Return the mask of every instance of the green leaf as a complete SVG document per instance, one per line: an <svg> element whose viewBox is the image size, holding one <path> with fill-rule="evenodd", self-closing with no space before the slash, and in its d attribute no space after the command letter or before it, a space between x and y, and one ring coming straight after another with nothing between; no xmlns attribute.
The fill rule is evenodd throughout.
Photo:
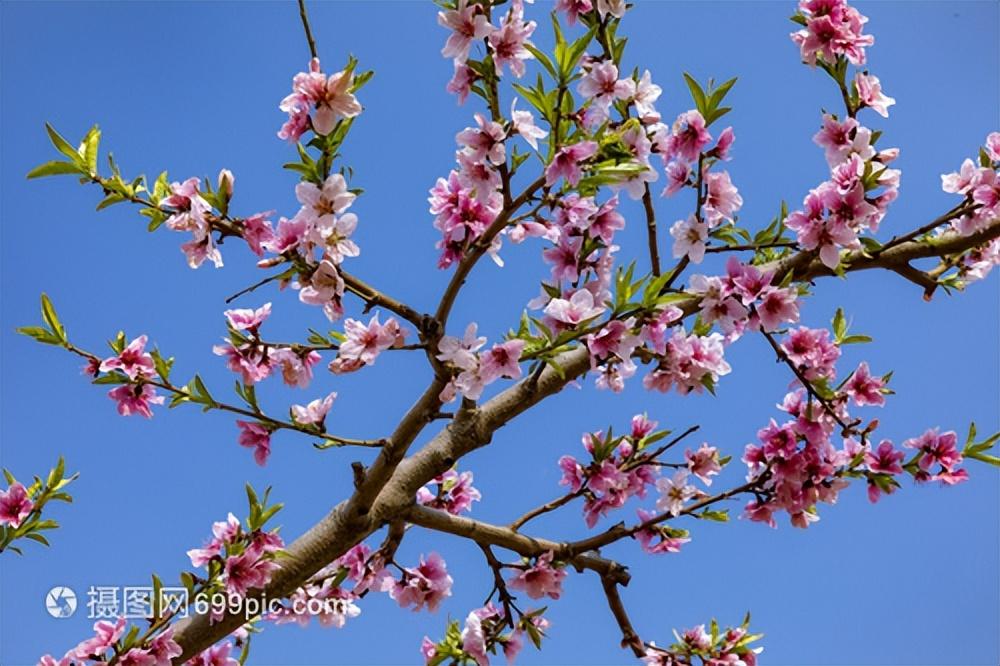
<svg viewBox="0 0 1000 666"><path fill-rule="evenodd" d="M698 110L703 116L707 116L707 99L703 89L697 81L688 73L684 71L683 76Z"/></svg>
<svg viewBox="0 0 1000 666"><path fill-rule="evenodd" d="M48 123L45 123L46 130L52 143L57 149L60 152L71 159L76 164L81 167L85 164L82 160L80 153L64 138Z"/></svg>
<svg viewBox="0 0 1000 666"><path fill-rule="evenodd" d="M847 330L847 323L842 308L838 308L832 321L832 328L835 337L835 341L839 342L845 337Z"/></svg>
<svg viewBox="0 0 1000 666"><path fill-rule="evenodd" d="M44 292L41 295L41 306L43 318L46 323L52 332L60 341L65 343L67 340L65 330L61 324L50 300Z"/></svg>
<svg viewBox="0 0 1000 666"><path fill-rule="evenodd" d="M39 327L21 327L16 329L17 333L28 336L41 343L55 345L62 345L63 341L44 327Z"/></svg>
<svg viewBox="0 0 1000 666"><path fill-rule="evenodd" d="M89 129L81 144L78 153L82 155L84 164L87 168L89 173L95 175L97 170L98 150L101 137L101 132L96 124Z"/></svg>
<svg viewBox="0 0 1000 666"><path fill-rule="evenodd" d="M87 172L76 164L60 161L49 161L33 169L27 174L27 178L30 179L55 175L63 175L72 174L77 175L84 174Z"/></svg>

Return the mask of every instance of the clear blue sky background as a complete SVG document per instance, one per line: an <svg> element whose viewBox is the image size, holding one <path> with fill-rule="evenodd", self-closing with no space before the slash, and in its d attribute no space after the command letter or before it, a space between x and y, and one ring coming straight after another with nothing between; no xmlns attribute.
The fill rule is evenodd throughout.
<svg viewBox="0 0 1000 666"><path fill-rule="evenodd" d="M178 378L198 371L223 395L233 378L210 348L224 332L223 297L261 277L244 247L225 245L226 269L190 271L177 247L183 238L164 229L150 237L136 212L123 206L95 214L99 193L66 179L26 182L29 168L54 156L42 127L46 119L74 140L96 121L127 174L168 170L174 180L230 168L236 173L235 212L295 211L294 176L280 167L295 151L274 136L283 118L276 106L308 59L295 8L291 3L6 3L2 4L2 397L0 409L3 464L22 477L48 468L61 452L82 476L73 488L77 502L52 514L64 524L49 549L29 545L27 557L2 556L0 663L27 664L46 652L61 653L90 633L85 611L66 621L47 616L42 597L52 585L142 585L153 570L169 581L189 565L184 550L201 544L214 520L244 510L243 481L273 486L286 536L300 535L350 489L349 462L368 455L349 451L315 452L305 439L277 436L271 463L261 470L238 444L231 418L194 409L160 410L152 421L117 416L103 389L89 386L73 357L15 335L14 326L37 323L39 291L51 294L75 343L97 350L122 326L132 336L144 332L176 360ZM808 531L745 523L691 525L694 540L678 556L644 557L634 543L619 544L608 553L629 562L634 578L623 596L643 637L668 644L671 630L717 618L733 624L751 609L771 664L997 664L998 654L998 470L970 464L971 482L949 489L911 486L873 507L854 487ZM328 71L353 53L378 73L360 97L366 108L345 150L365 195L356 204L362 255L349 269L424 310L431 308L449 275L435 269L435 235L425 202L427 188L452 166L455 133L470 122L475 103L461 109L443 90L452 66L437 54L445 38L430 2L340 2L312 5L313 26ZM823 108L838 108L837 92L821 73L802 66L788 37L794 2L738 3L642 2L626 19L627 63L649 67L665 92L658 105L667 119L691 107L680 73L741 79L731 94L737 141L729 169L746 202L743 219L753 228L769 220L783 197L793 205L827 174L821 151L810 142ZM883 145L901 146L902 192L883 227L885 236L922 224L955 202L939 188L939 173L955 169L998 124L998 5L994 2L863 2L876 42L869 64L898 102L888 122L866 111L864 121L884 131ZM936 425L961 431L974 419L984 432L998 428L997 279L926 304L913 286L890 274L858 274L845 281L823 280L803 311L805 323L823 326L840 303L876 344L846 351L844 368L866 357L879 374L893 368L896 395L880 413L883 434L898 441ZM646 394L637 379L623 395L570 389L502 430L491 446L465 459L485 497L473 516L502 522L559 493L557 457L579 451L580 432L613 424L623 428L631 415L644 410L670 428L702 423L701 436L738 457L781 398L790 379L758 338L748 337L727 352L735 372L720 383L718 397ZM401 550L404 563L432 547L443 553L456 580L454 595L437 615L411 614L380 594L363 601L363 615L341 630L271 628L255 642L253 664L415 663L423 634L439 637L448 616L462 618L486 596L491 582L478 550L468 542L413 531ZM308 391L294 394L269 381L259 389L274 411L335 389L341 393L328 421L338 434L383 436L427 380L419 355L392 354L356 377L320 375ZM552 631L543 654L526 648L523 663L600 664L628 662L594 576L572 575L551 611ZM452 317L456 332L473 318L493 340L514 322L545 272L535 244L506 249L507 269L482 264ZM299 305L294 294L261 291L242 301L245 306L274 301L273 337L301 338L306 327L326 325L318 309ZM536 525L531 531L567 539L585 532L577 507ZM629 203L622 258L643 257L643 228L636 208ZM659 200L659 218L668 224L687 213L690 200ZM542 44L549 40L545 4L533 6ZM724 479L734 481L744 473L735 463Z"/></svg>

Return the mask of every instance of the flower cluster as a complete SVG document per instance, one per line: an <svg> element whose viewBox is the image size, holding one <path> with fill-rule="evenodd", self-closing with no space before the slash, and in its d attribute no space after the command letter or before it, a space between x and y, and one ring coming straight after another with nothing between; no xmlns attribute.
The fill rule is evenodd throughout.
<svg viewBox="0 0 1000 666"><path fill-rule="evenodd" d="M436 553L431 552L426 557L421 556L418 566L403 569L399 580L386 576L381 582L380 590L387 592L403 609L411 605L415 613L426 607L430 611L436 611L442 601L451 594L453 579L448 574L445 561Z"/></svg>
<svg viewBox="0 0 1000 666"><path fill-rule="evenodd" d="M276 531L267 532L259 528L248 531L244 530L239 520L231 512L225 521L213 523L212 536L203 547L186 552L194 567L207 567L210 580L217 582L227 593L242 597L251 589L262 589L267 585L273 572L279 567L274 560L277 553L283 549L284 543Z"/></svg>
<svg viewBox="0 0 1000 666"><path fill-rule="evenodd" d="M224 344L214 346L213 350L216 355L225 357L228 368L238 374L245 385L250 386L269 377L274 371L278 371L286 385L302 388L307 388L313 377L313 368L322 359L315 350L269 345L260 338L259 328L271 314L271 302L256 309L236 309L224 311L229 335Z"/></svg>
<svg viewBox="0 0 1000 666"><path fill-rule="evenodd" d="M799 0L799 11L793 19L805 27L791 34L791 38L800 48L803 61L814 66L819 58L827 65L834 65L840 57L844 57L854 65L863 65L865 61L865 48L874 44L874 36L863 34L864 24L869 20L844 0Z"/></svg>
<svg viewBox="0 0 1000 666"><path fill-rule="evenodd" d="M39 661L39 666L74 666L89 663L107 663L110 649L114 651L115 662L127 666L170 666L174 658L183 653L180 647L173 639L173 629L169 627L159 633L144 645L135 645L134 635L125 636L126 620L119 617L115 622L102 620L95 623L93 627L95 633L93 637L86 639L70 650L60 659L56 659L50 655L44 655ZM234 666L240 662L223 659L211 662L212 666Z"/></svg>
<svg viewBox="0 0 1000 666"><path fill-rule="evenodd" d="M6 491L0 491L0 525L8 525L12 528L18 528L22 523L34 510L35 506L26 488L20 482L13 482Z"/></svg>
<svg viewBox="0 0 1000 666"><path fill-rule="evenodd" d="M690 282L690 291L700 296L700 317L703 323L717 325L730 342L740 337L744 332L762 330L768 332L776 331L783 324L799 321L798 294L794 287L779 288L772 284L774 277L771 272L765 272L752 265L742 263L732 256L727 262L725 277L693 275Z"/></svg>
<svg viewBox="0 0 1000 666"><path fill-rule="evenodd" d="M329 364L330 372L337 374L353 372L367 365L373 365L378 355L385 350L405 345L406 332L394 317L389 317L384 324L379 322L379 317L377 313L365 324L357 320L349 318L344 321L344 340L339 346L337 358Z"/></svg>
<svg viewBox="0 0 1000 666"><path fill-rule="evenodd" d="M212 236L214 216L212 204L206 199L206 195L214 198L211 192L200 192L201 182L199 178L190 178L181 183L175 181L169 185L169 194L158 201L158 206L167 208L170 214L163 223L171 230L191 232L193 238L181 246L191 268L197 268L208 259L217 267L224 265L221 255ZM232 195L234 176L228 170L223 169L218 176L218 196L222 198L224 207Z"/></svg>
<svg viewBox="0 0 1000 666"><path fill-rule="evenodd" d="M718 332L707 335L687 334L682 327L677 327L670 338L664 340L661 348L656 349L659 359L656 367L643 378L643 384L647 389L666 392L673 388L682 396L692 392L700 393L706 388L713 390L719 378L729 373L731 368L724 358L724 339Z"/></svg>
<svg viewBox="0 0 1000 666"><path fill-rule="evenodd" d="M709 631L703 624L676 634L678 640L668 648L657 647L653 642L649 643L641 660L648 666L680 666L693 664L696 656L704 664L711 666L756 666L757 656L764 648L750 648L750 644L760 639L762 634L753 635L748 632L749 614L742 624L738 627L721 630L713 619Z"/></svg>
<svg viewBox="0 0 1000 666"><path fill-rule="evenodd" d="M309 72L301 72L293 78L292 93L283 99L278 108L290 116L278 132L278 137L295 143L310 128L318 135L325 136L331 133L340 119L356 117L363 110L353 93L354 79L353 71L349 68L327 77L321 70L319 58L314 58L309 62Z"/></svg>
<svg viewBox="0 0 1000 666"><path fill-rule="evenodd" d="M890 475L901 471L895 463L897 457L890 442L885 441L873 452L866 441L878 424L873 420L862 433L862 443L850 436L855 430L848 411L849 402L857 406L883 406L886 379L872 376L867 363L862 363L836 390L829 387L836 377L835 364L841 353L838 344L830 340L827 330L801 327L790 332L780 346L781 351L809 385L792 388L778 407L792 418L780 424L773 419L757 433L758 443L747 445L743 459L749 467L749 479L757 481L756 498L746 506L746 515L752 520L774 525L773 512L780 510L787 512L793 525L804 528L818 519L817 502L835 503L840 491L847 486L851 476L865 476L873 486L889 492L894 482ZM832 440L839 427L844 437L842 448L838 448ZM875 501L879 494L870 490L869 496Z"/></svg>
<svg viewBox="0 0 1000 666"><path fill-rule="evenodd" d="M486 343L486 338L477 335L477 324L473 322L468 325L462 338L443 336L439 342L437 359L451 365L456 373L442 391L441 396L442 402L451 402L459 392L468 399L478 400L486 386L500 378L518 379L521 375L519 361L525 345L524 340L512 339L504 343L494 344L492 348L484 352L478 352Z"/></svg>
<svg viewBox="0 0 1000 666"><path fill-rule="evenodd" d="M981 230L1000 216L1000 177L997 172L1000 167L1000 132L993 132L988 135L984 146L980 150L978 165L970 159L964 160L959 171L941 175L942 189L946 192L963 196L968 209L937 232L941 234L957 234L965 236ZM960 267L960 276L966 282L983 279L1000 261L1000 240L996 239L964 255Z"/></svg>
<svg viewBox="0 0 1000 666"><path fill-rule="evenodd" d="M804 199L803 208L790 214L784 223L797 233L799 245L804 249L817 252L822 262L832 270L840 264L840 249L861 249L860 235L867 231L876 232L890 204L897 198L901 172L888 166L899 154L898 148L876 149L875 145L878 135L859 123L855 116L861 108L870 108L886 118L894 100L883 93L879 79L865 71L857 71L850 86L844 80L848 62L857 66L865 63L864 47L873 44L873 38L861 34L862 26L868 20L842 0L801 0L799 14L792 18L807 27L791 36L801 47L804 61L814 65L818 56L829 74L837 81L843 93L847 114L843 120L832 114L824 114L821 130L813 137L816 144L823 148L831 171L830 178L812 190Z"/></svg>
<svg viewBox="0 0 1000 666"><path fill-rule="evenodd" d="M481 492L473 486L473 473L469 471L459 473L453 468L433 478L432 483L437 486L437 490L433 491L426 486L422 486L417 492L416 501L420 504L456 515L466 511L471 511L473 501L481 500Z"/></svg>
<svg viewBox="0 0 1000 666"><path fill-rule="evenodd" d="M606 433L584 433L582 443L592 460L585 466L570 455L562 456L558 462L563 474L559 484L567 486L572 494L585 496L584 517L588 527L593 527L600 518L612 510L620 508L633 496L645 498L649 485L657 483L658 468L652 464L655 458L646 450L651 444L665 436L666 432L654 432L658 424L642 415L633 416L630 434L616 437L610 428Z"/></svg>
<svg viewBox="0 0 1000 666"><path fill-rule="evenodd" d="M380 590L386 578L391 578L384 567L383 554L378 550L374 554L366 544L359 543L313 576L308 583L292 593L280 609L269 615L268 619L278 624L295 623L305 627L314 619L323 627L343 628L348 620L362 614L357 602L370 590ZM353 586L349 589L344 586L345 581L350 581Z"/></svg>
<svg viewBox="0 0 1000 666"><path fill-rule="evenodd" d="M148 418L152 418L151 405L164 403L164 397L157 394L154 386L147 382L154 380L157 374L155 369L153 356L144 350L148 338L142 334L117 350L117 355L105 359L96 367L88 367L88 371L96 376L97 372L111 373L122 380L121 384L108 392L109 397L117 402L118 413L124 416L136 414Z"/></svg>
<svg viewBox="0 0 1000 666"><path fill-rule="evenodd" d="M553 562L554 553L547 552L535 558L535 564L525 564L519 569L518 573L509 580L508 587L515 590L522 590L532 599L540 599L547 596L557 600L561 597L562 583L567 574L564 568Z"/></svg>
<svg viewBox="0 0 1000 666"><path fill-rule="evenodd" d="M426 666L436 666L443 663L465 663L470 661L480 666L490 666L490 655L502 650L508 662L512 664L523 647L525 634L536 647L540 648L542 638L550 623L542 615L544 609L523 613L515 623L509 618L505 609L496 607L491 601L484 606L472 611L467 615L461 630L456 620L449 622L445 638L436 643L425 635L421 647L421 652L424 657Z"/></svg>

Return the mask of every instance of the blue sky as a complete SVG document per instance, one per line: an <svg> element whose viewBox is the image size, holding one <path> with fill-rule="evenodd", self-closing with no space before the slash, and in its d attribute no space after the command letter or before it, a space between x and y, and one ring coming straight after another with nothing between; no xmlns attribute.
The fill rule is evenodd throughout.
<svg viewBox="0 0 1000 666"><path fill-rule="evenodd" d="M21 477L46 470L61 453L82 476L73 486L76 503L52 514L63 523L50 549L29 546L26 558L0 557L0 662L24 665L46 652L60 654L90 632L85 611L60 621L48 616L42 599L51 586L142 585L153 570L168 582L189 565L183 552L206 539L212 521L244 509L243 482L273 486L286 538L300 534L350 490L349 463L369 453L313 450L306 439L277 436L271 461L263 470L238 446L231 418L190 409L160 410L152 420L119 418L107 396L80 376L77 359L13 334L14 327L37 322L39 291L50 293L75 343L97 350L122 327L131 337L143 332L175 358L178 377L199 372L221 394L233 379L210 348L224 332L223 297L260 278L246 249L225 244L226 269L190 271L178 249L182 237L164 229L151 237L134 210L122 207L94 213L99 193L66 179L24 180L29 168L52 157L43 121L76 140L95 121L127 174L215 175L222 166L236 172L235 213L272 209L294 214L294 176L280 167L295 151L274 136L283 118L276 106L309 56L291 3L21 3L1 4L0 275L2 282L0 437L3 464ZM851 489L807 532L745 523L691 525L693 540L680 554L653 559L628 542L608 550L630 565L634 583L622 594L642 637L669 644L672 630L709 620L735 624L750 609L770 664L996 664L1000 655L1000 531L997 516L1000 470L970 464L971 481L951 489L911 486L872 507L860 487ZM445 39L430 2L333 2L311 6L314 32L329 71L353 53L377 75L360 96L365 108L344 152L366 194L356 204L362 253L349 270L423 310L431 308L449 276L438 270L426 190L452 166L455 133L470 123L475 103L460 108L443 90L452 66L437 54ZM627 64L648 67L665 91L657 106L667 119L691 106L681 75L741 79L730 95L737 140L729 170L745 201L742 220L754 229L771 218L782 197L794 205L827 174L821 151L810 142L823 108L838 108L837 92L821 73L802 66L789 39L792 2L645 2L626 18ZM902 190L880 232L886 236L920 225L955 203L939 189L939 174L956 168L998 124L998 5L993 2L859 2L877 42L869 52L870 67L897 102L888 122L866 111L865 122L885 132L881 144L901 147ZM898 441L936 425L963 432L971 419L992 432L998 424L998 284L996 276L956 297L923 302L915 287L890 274L856 274L849 281L821 280L803 312L805 324L824 325L839 304L875 344L846 351L843 369L865 357L879 374L894 368L895 395L879 415L883 434ZM557 457L579 451L580 432L612 425L623 429L633 413L645 411L671 429L702 423L701 437L736 455L775 411L790 378L760 340L750 337L726 352L735 371L720 383L718 397L648 394L637 381L621 396L571 388L502 430L491 445L464 460L485 497L472 516L501 523L560 493ZM490 590L489 574L473 544L414 530L400 552L404 562L431 548L443 553L456 580L454 595L436 615L410 614L385 597L365 599L362 615L343 630L271 628L256 641L251 664L414 663L422 635L441 636L447 616L463 618ZM327 422L337 433L368 438L385 434L428 378L418 355L392 354L356 377L322 376L303 394L267 382L259 392L273 410L336 390L341 394ZM526 648L523 664L603 664L628 662L594 576L570 577L562 601L551 604L552 633L542 654ZM507 268L481 265L451 317L456 332L473 319L494 341L514 322L546 272L534 244L506 250ZM244 306L274 302L273 337L302 339L306 327L326 325L318 309L299 305L294 294L263 290L243 300ZM563 539L585 532L577 507L535 524L533 532ZM644 231L638 209L629 204L621 259L644 258ZM684 198L658 201L659 218L668 224L691 208ZM544 1L533 7L541 44L549 40ZM734 464L724 479L742 477Z"/></svg>

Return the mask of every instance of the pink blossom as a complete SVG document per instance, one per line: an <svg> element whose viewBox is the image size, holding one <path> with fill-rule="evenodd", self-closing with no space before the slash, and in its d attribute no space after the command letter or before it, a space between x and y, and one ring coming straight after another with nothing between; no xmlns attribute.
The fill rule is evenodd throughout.
<svg viewBox="0 0 1000 666"><path fill-rule="evenodd" d="M843 55L854 65L863 65L865 61L865 48L874 44L874 37L862 34L864 25L869 20L842 0L800 0L799 8L806 21L806 27L790 35L792 39L800 48L802 60L808 64L814 66L818 57L828 64L835 64L837 57Z"/></svg>
<svg viewBox="0 0 1000 666"><path fill-rule="evenodd" d="M199 192L200 179L192 177L181 183L177 182L170 183L170 194L162 199L159 203L160 207L166 207L172 210L172 214L163 223L173 231L190 231L200 238L207 234L210 227L205 215L210 212L211 207Z"/></svg>
<svg viewBox="0 0 1000 666"><path fill-rule="evenodd" d="M704 258L709 229L707 224L699 220L692 214L686 220L679 220L671 226L670 233L674 240L672 253L675 258L687 257L695 264L701 263Z"/></svg>
<svg viewBox="0 0 1000 666"><path fill-rule="evenodd" d="M904 471L900 463L901 463L905 456L904 452L894 450L892 442L888 440L883 440L879 445L875 452L866 452L865 457L865 462L869 470L876 473L895 475L900 474Z"/></svg>
<svg viewBox="0 0 1000 666"><path fill-rule="evenodd" d="M882 406L886 402L882 392L885 383L879 378L871 376L867 362L862 362L848 380L845 389L846 393L853 398L855 404L859 406L869 405Z"/></svg>
<svg viewBox="0 0 1000 666"><path fill-rule="evenodd" d="M710 477L718 474L721 469L719 454L717 448L710 446L704 442L697 450L693 452L689 449L685 451L685 457L689 471L707 485L711 485L712 482Z"/></svg>
<svg viewBox="0 0 1000 666"><path fill-rule="evenodd" d="M800 327L789 332L788 337L782 342L781 347L795 365L800 368L806 378L812 380L822 377L833 378L835 374L835 369L834 365L841 353L839 347L829 340L829 331L825 329L812 329L805 327Z"/></svg>
<svg viewBox="0 0 1000 666"><path fill-rule="evenodd" d="M660 97L662 90L660 86L652 83L649 70L645 70L639 81L635 83L634 90L632 97L637 112L640 118L644 123L655 122L659 122L660 117L654 106L655 101Z"/></svg>
<svg viewBox="0 0 1000 666"><path fill-rule="evenodd" d="M344 282L335 264L331 260L323 259L308 278L300 276L300 285L299 298L302 303L322 306L325 315L332 321L338 319L343 313L341 298L344 292Z"/></svg>
<svg viewBox="0 0 1000 666"><path fill-rule="evenodd" d="M667 185L663 191L661 196L671 196L688 184L688 180L691 174L690 164L684 161L675 160L669 163L666 167Z"/></svg>
<svg viewBox="0 0 1000 666"><path fill-rule="evenodd" d="M716 332L706 336L688 335L681 329L676 329L673 336L665 343L665 353L658 366L644 378L643 384L646 388L666 392L673 386L682 396L691 392L701 393L706 385L714 386L720 377L729 373L732 369L724 359L723 337Z"/></svg>
<svg viewBox="0 0 1000 666"><path fill-rule="evenodd" d="M340 173L330 175L320 186L304 180L296 185L296 197L302 205L299 215L311 225L316 225L331 221L335 215L345 212L351 205L357 196L348 190L346 181Z"/></svg>
<svg viewBox="0 0 1000 666"><path fill-rule="evenodd" d="M173 628L168 626L165 630L159 633L149 642L148 653L152 658L151 666L170 666L174 657L182 655L182 649L173 639Z"/></svg>
<svg viewBox="0 0 1000 666"><path fill-rule="evenodd" d="M650 554L677 553L683 544L690 542L690 538L674 536L665 531L653 526L636 531L635 536L644 552ZM637 514L641 524L654 518L655 514L637 508Z"/></svg>
<svg viewBox="0 0 1000 666"><path fill-rule="evenodd" d="M473 322L467 326L463 338L459 339L451 336L443 336L438 345L439 353L437 357L440 361L449 362L459 368L466 370L478 367L478 357L475 352L479 350L486 342L486 338L477 336L477 324Z"/></svg>
<svg viewBox="0 0 1000 666"><path fill-rule="evenodd" d="M756 309L759 316L762 329L766 331L774 331L784 322L799 322L799 312L797 302L797 293L794 288L770 289L765 293Z"/></svg>
<svg viewBox="0 0 1000 666"><path fill-rule="evenodd" d="M107 650L113 647L123 634L126 623L125 618L118 618L116 622L98 621L93 626L95 636L80 643L71 652L72 656L80 660L86 660L94 658L103 658Z"/></svg>
<svg viewBox="0 0 1000 666"><path fill-rule="evenodd" d="M537 141L547 136L548 132L536 126L533 114L529 111L515 110L517 99L512 100L511 109L511 120L513 131L519 134L533 149L537 150L538 146Z"/></svg>
<svg viewBox="0 0 1000 666"><path fill-rule="evenodd" d="M938 435L938 428L928 430L919 437L903 441L903 447L918 450L920 454L918 465L925 472L929 472L935 464L939 464L942 470L946 472L954 472L956 467L962 462L963 457L956 447L957 437L953 430Z"/></svg>
<svg viewBox="0 0 1000 666"><path fill-rule="evenodd" d="M602 19L610 14L616 18L622 18L626 10L626 0L596 0L596 8L599 15Z"/></svg>
<svg viewBox="0 0 1000 666"><path fill-rule="evenodd" d="M729 160L729 152L735 140L734 129L730 126L724 129L720 134L715 147L710 152L711 155L721 160Z"/></svg>
<svg viewBox="0 0 1000 666"><path fill-rule="evenodd" d="M456 10L442 11L438 13L438 24L453 31L441 52L444 57L453 59L458 63L464 63L467 59L471 44L488 36L495 28L491 25L478 4L468 5L466 0L459 0Z"/></svg>
<svg viewBox="0 0 1000 666"><path fill-rule="evenodd" d="M125 666L156 666L157 659L146 651L140 648L132 648L120 656L116 663Z"/></svg>
<svg viewBox="0 0 1000 666"><path fill-rule="evenodd" d="M142 378L152 378L157 374L152 356L144 350L148 339L144 334L132 340L117 356L107 358L100 365L98 369L102 372L120 371L133 381Z"/></svg>
<svg viewBox="0 0 1000 666"><path fill-rule="evenodd" d="M16 529L32 512L34 505L22 483L15 482L5 491L0 491L0 524L4 524Z"/></svg>
<svg viewBox="0 0 1000 666"><path fill-rule="evenodd" d="M242 331L251 331L255 332L259 327L269 316L271 312L271 304L270 302L257 309L238 309L226 310L224 314L232 328Z"/></svg>
<svg viewBox="0 0 1000 666"><path fill-rule="evenodd" d="M487 654L486 636L482 624L482 618L479 612L473 611L468 614L463 629L460 636L462 640L462 649L466 654L470 655L478 666L489 666L489 658Z"/></svg>
<svg viewBox="0 0 1000 666"><path fill-rule="evenodd" d="M380 324L378 314L372 317L367 325L353 319L346 319L344 323L346 338L339 348L339 357L348 360L357 360L367 365L373 364L377 356L382 352L402 342L403 334L398 323L392 316L384 324Z"/></svg>
<svg viewBox="0 0 1000 666"><path fill-rule="evenodd" d="M473 500L478 502L481 498L481 492L473 487L473 473L469 471L459 473L452 468L431 481L438 486L438 492L433 492L426 486L421 487L417 493L417 502L423 505L442 510L455 515L471 510Z"/></svg>
<svg viewBox="0 0 1000 666"><path fill-rule="evenodd" d="M152 418L151 405L159 405L164 403L164 397L157 395L155 389L151 384L124 384L111 390L108 394L111 399L116 401L119 414L126 416L134 414L142 415L146 418Z"/></svg>
<svg viewBox="0 0 1000 666"><path fill-rule="evenodd" d="M631 79L618 79L618 69L612 60L606 60L594 64L578 83L577 90L583 96L591 100L593 104L603 109L605 114L608 107L616 101L630 98L634 94L635 84Z"/></svg>
<svg viewBox="0 0 1000 666"><path fill-rule="evenodd" d="M1000 161L1000 132L992 132L986 137L985 146L987 153L994 162Z"/></svg>
<svg viewBox="0 0 1000 666"><path fill-rule="evenodd" d="M270 221L268 218L274 215L275 211L269 211L252 215L242 220L243 225L242 236L248 245L252 252L258 256L263 256L264 248L274 240L274 232Z"/></svg>
<svg viewBox="0 0 1000 666"><path fill-rule="evenodd" d="M232 648L232 643L228 642L218 643L206 649L188 661L186 666L240 666L240 662L236 659L230 656Z"/></svg>
<svg viewBox="0 0 1000 666"><path fill-rule="evenodd" d="M702 149L713 139L707 130L704 117L696 110L690 110L679 115L672 126L671 133L667 139L664 151L668 159L678 158L688 162L696 161Z"/></svg>
<svg viewBox="0 0 1000 666"><path fill-rule="evenodd" d="M574 25L580 15L590 12L593 8L591 0L556 0L555 7L556 11L562 11L566 13L567 23L570 27Z"/></svg>
<svg viewBox="0 0 1000 666"><path fill-rule="evenodd" d="M313 377L313 367L323 358L314 350L298 351L288 348L278 348L270 351L268 358L272 367L279 370L286 385L301 388L307 388Z"/></svg>
<svg viewBox="0 0 1000 666"><path fill-rule="evenodd" d="M300 137L304 124L301 119L304 104L312 104L315 110L312 120L313 129L318 135L328 135L340 119L354 117L361 113L362 107L351 91L354 84L354 77L352 72L344 70L327 77L320 71L320 62L314 57L310 64L310 71L297 74L293 80L293 93L284 99L280 107L290 115L289 120L279 133L280 137L297 141L296 130Z"/></svg>
<svg viewBox="0 0 1000 666"><path fill-rule="evenodd" d="M260 548L251 545L241 554L228 557L225 562L223 576L227 592L238 595L243 596L251 589L263 589L270 580L272 573L280 567L274 562L262 557L264 553Z"/></svg>
<svg viewBox="0 0 1000 666"><path fill-rule="evenodd" d="M402 579L396 582L389 590L389 594L402 607L412 606L415 612L425 607L432 612L436 611L443 599L451 595L452 578L448 575L445 562L440 556L433 552L428 554L425 559L422 555L418 567L406 569Z"/></svg>
<svg viewBox="0 0 1000 666"><path fill-rule="evenodd" d="M484 383L489 383L500 377L504 377L517 380L521 375L521 369L518 363L526 341L518 339L514 339L501 344L494 345L490 350L482 355L480 363L480 374Z"/></svg>
<svg viewBox="0 0 1000 666"><path fill-rule="evenodd" d="M896 103L894 99L883 94L879 79L875 76L860 72L855 75L854 83L859 96L860 101L866 106L871 108L880 115L887 118L888 114L887 107Z"/></svg>
<svg viewBox="0 0 1000 666"><path fill-rule="evenodd" d="M585 476L583 468L572 456L565 455L559 458L558 465L563 470L563 475L559 482L560 485L568 485L571 492L578 492L585 481Z"/></svg>
<svg viewBox="0 0 1000 666"><path fill-rule="evenodd" d="M496 166L505 163L505 149L504 142L506 135L503 127L498 123L489 119L478 113L474 116L479 128L467 128L457 134L456 142L465 147L466 154L473 162L480 163L487 160Z"/></svg>
<svg viewBox="0 0 1000 666"><path fill-rule="evenodd" d="M269 376L271 368L268 359L264 357L258 346L251 344L246 344L236 348L231 342L227 341L223 344L213 346L213 353L226 358L227 367L232 371L240 374L242 380L246 385L251 385L264 379Z"/></svg>
<svg viewBox="0 0 1000 666"><path fill-rule="evenodd" d="M533 21L524 22L523 17L523 10L520 3L512 3L512 7L508 12L501 26L489 35L488 40L493 50L493 59L497 76L501 76L503 67L507 65L514 76L520 78L525 72L525 60L535 58L525 46L537 24Z"/></svg>
<svg viewBox="0 0 1000 666"><path fill-rule="evenodd" d="M661 495L656 504L658 509L675 516L680 514L686 502L697 495L698 491L694 486L687 483L689 469L679 469L670 477L664 477L657 480L656 486Z"/></svg>
<svg viewBox="0 0 1000 666"><path fill-rule="evenodd" d="M202 236L196 236L192 240L181 245L182 252L186 255L189 267L195 269L201 266L206 260L210 261L218 268L223 266L223 261L220 253L214 243L210 233L206 233Z"/></svg>
<svg viewBox="0 0 1000 666"><path fill-rule="evenodd" d="M582 322L598 316L606 309L603 305L596 304L592 293L586 289L579 289L568 299L559 298L551 300L544 310L545 314L554 320L570 327L576 326Z"/></svg>
<svg viewBox="0 0 1000 666"><path fill-rule="evenodd" d="M316 425L322 425L337 396L337 392L331 392L325 398L312 400L307 406L296 405L292 405L291 412L294 419L297 423L305 425L311 424Z"/></svg>
<svg viewBox="0 0 1000 666"><path fill-rule="evenodd" d="M262 243L262 247L276 254L282 254L286 252L296 250L304 240L308 229L308 223L305 217L297 217L290 220L283 217L279 219L278 228L271 239Z"/></svg>
<svg viewBox="0 0 1000 666"><path fill-rule="evenodd" d="M545 170L546 184L550 186L554 184L561 178L565 178L570 185L575 187L579 182L582 176L581 162L591 157L597 152L598 146L595 141L583 141L561 148L556 154Z"/></svg>
<svg viewBox="0 0 1000 666"><path fill-rule="evenodd" d="M452 77L446 85L446 91L457 96L459 104L463 104L471 91L471 86L476 81L477 76L474 70L466 64L456 61L454 64L454 73Z"/></svg>
<svg viewBox="0 0 1000 666"><path fill-rule="evenodd" d="M706 193L704 205L706 215L711 226L722 220L732 221L736 213L743 204L743 199L739 194L737 188L733 186L728 171L707 173L704 177L706 188Z"/></svg>
<svg viewBox="0 0 1000 666"><path fill-rule="evenodd" d="M531 599L538 599L547 596L553 599L560 599L562 582L566 575L566 571L562 568L552 564L554 554L550 551L539 556L533 565L519 571L514 577L509 580L508 587L517 590L523 590Z"/></svg>
<svg viewBox="0 0 1000 666"><path fill-rule="evenodd" d="M262 423L237 420L236 423L240 431L238 442L242 446L254 449L254 458L259 466L264 466L270 454L270 432Z"/></svg>
<svg viewBox="0 0 1000 666"><path fill-rule="evenodd" d="M631 436L634 441L638 442L644 438L656 429L658 422L648 418L646 414L637 414L632 417L631 422Z"/></svg>

